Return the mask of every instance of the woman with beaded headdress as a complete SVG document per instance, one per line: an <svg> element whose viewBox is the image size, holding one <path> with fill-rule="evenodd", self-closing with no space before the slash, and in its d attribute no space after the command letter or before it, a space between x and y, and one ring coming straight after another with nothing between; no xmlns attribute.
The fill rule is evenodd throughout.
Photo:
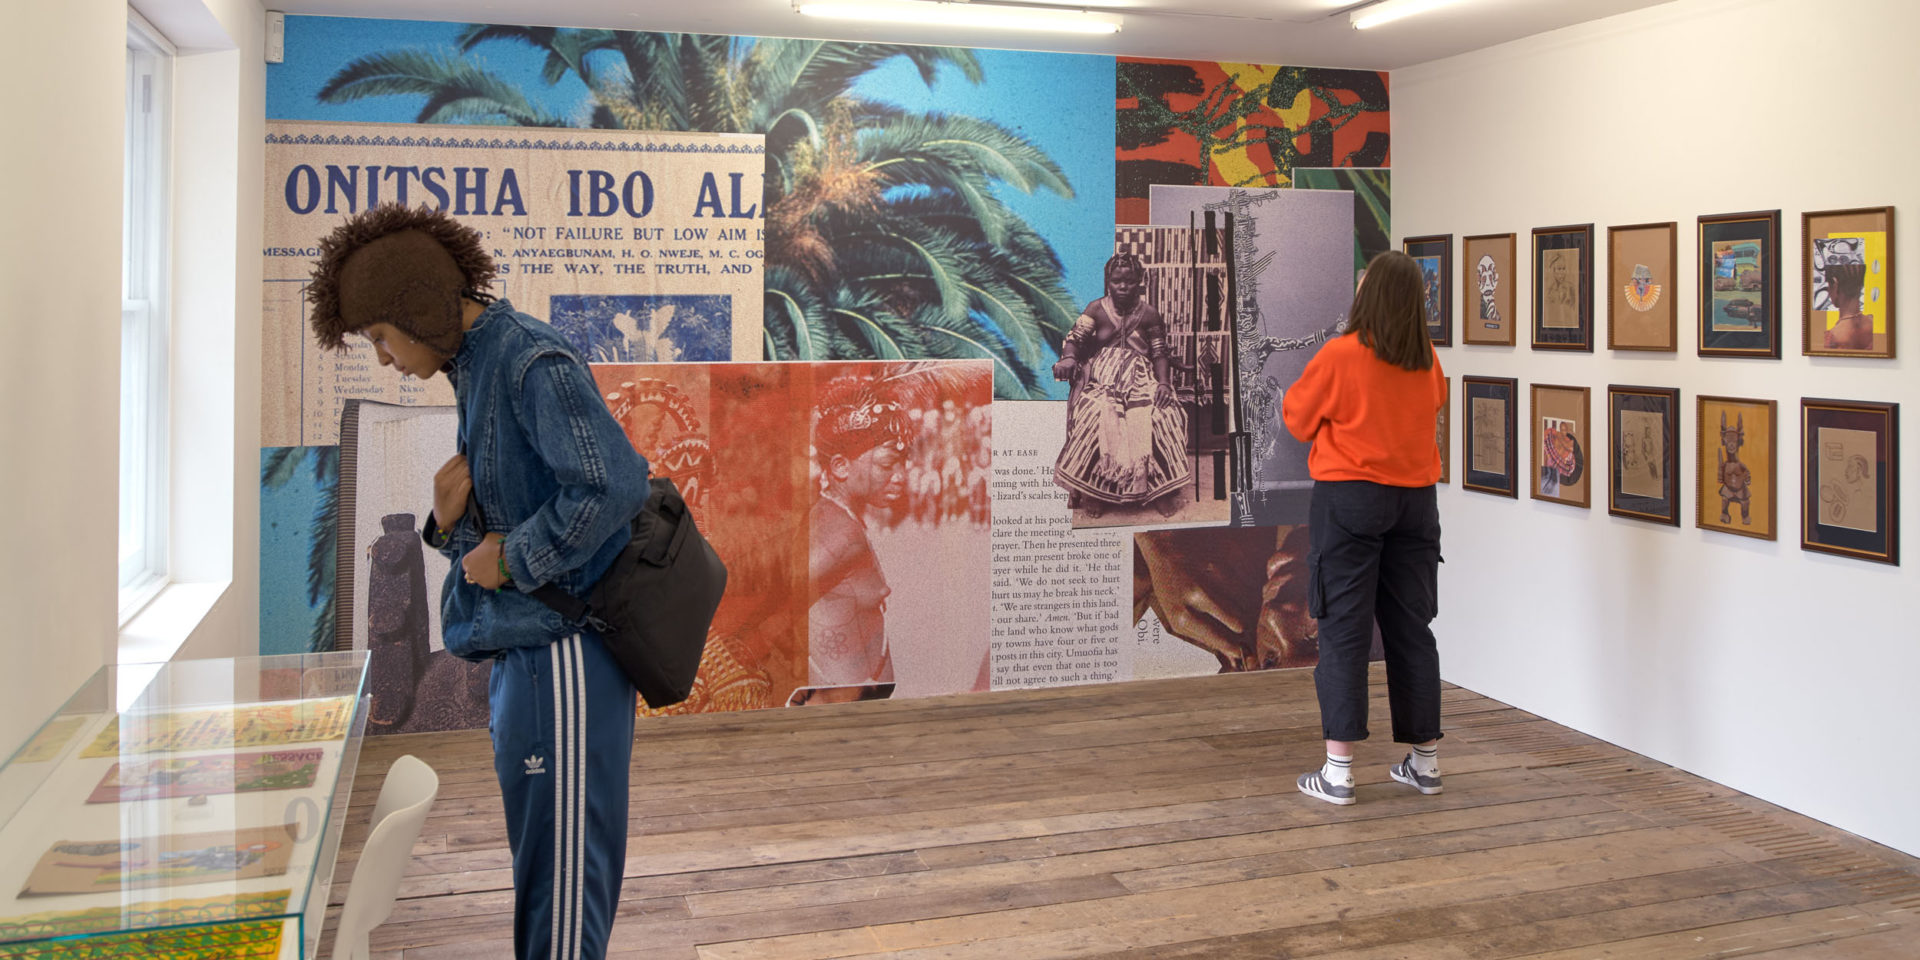
<svg viewBox="0 0 1920 960"><path fill-rule="evenodd" d="M1146 270L1134 254L1124 253L1113 256L1105 266L1105 296L1088 305L1067 335L1053 372L1056 379L1071 381L1066 440L1056 462L1054 481L1068 490L1077 506L1096 518L1109 506L1156 503L1163 514L1170 516L1178 507L1177 493L1193 476L1187 452L1188 423L1172 386L1170 353L1165 322L1145 297Z"/></svg>
<svg viewBox="0 0 1920 960"><path fill-rule="evenodd" d="M891 591L865 529L867 511L893 506L906 492L906 450L911 427L903 405L888 391L881 377L848 373L829 382L818 402L813 438L814 454L821 478L821 492L811 508L808 556L812 601L809 607L809 684L820 685L892 681L893 665L885 634L885 602Z"/></svg>

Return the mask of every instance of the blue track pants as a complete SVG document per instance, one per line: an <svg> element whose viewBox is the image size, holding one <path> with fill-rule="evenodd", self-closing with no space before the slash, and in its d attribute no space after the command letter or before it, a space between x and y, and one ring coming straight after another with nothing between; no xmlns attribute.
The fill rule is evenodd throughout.
<svg viewBox="0 0 1920 960"><path fill-rule="evenodd" d="M584 632L544 647L510 649L495 663L490 682L491 730L496 773L502 790L513 866L515 897L514 941L517 960L597 960L605 955L623 876L628 826L629 776L636 694L596 635Z"/></svg>

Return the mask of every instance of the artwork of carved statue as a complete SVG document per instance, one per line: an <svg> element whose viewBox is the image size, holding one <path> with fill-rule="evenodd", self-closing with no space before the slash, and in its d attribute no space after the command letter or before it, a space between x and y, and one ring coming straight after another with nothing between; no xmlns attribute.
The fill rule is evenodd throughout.
<svg viewBox="0 0 1920 960"><path fill-rule="evenodd" d="M1729 428L1724 411L1720 418L1720 450L1716 452L1721 503L1720 522L1730 524L1732 506L1738 504L1742 515L1741 522L1751 526L1751 470L1738 457L1739 449L1745 444L1744 415L1737 415L1734 426Z"/></svg>

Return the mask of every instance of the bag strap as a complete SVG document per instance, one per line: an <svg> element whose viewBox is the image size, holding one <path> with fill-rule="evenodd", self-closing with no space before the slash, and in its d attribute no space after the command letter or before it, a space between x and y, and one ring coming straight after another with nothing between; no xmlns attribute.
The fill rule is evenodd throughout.
<svg viewBox="0 0 1920 960"><path fill-rule="evenodd" d="M598 632L605 632L608 626L596 616L589 605L553 584L549 583L540 586L530 592L531 596L553 609L569 623L580 624Z"/></svg>
<svg viewBox="0 0 1920 960"><path fill-rule="evenodd" d="M671 479L655 477L650 482L651 489L647 503L630 524L630 535L635 538L646 537L641 556L652 564L663 565L678 553L692 525L687 506ZM582 625L601 633L609 629L608 625L595 614L590 604L549 582L529 591L529 595L556 611L568 622ZM653 513L673 516L676 528L670 542L660 546L660 538L652 536L654 522Z"/></svg>

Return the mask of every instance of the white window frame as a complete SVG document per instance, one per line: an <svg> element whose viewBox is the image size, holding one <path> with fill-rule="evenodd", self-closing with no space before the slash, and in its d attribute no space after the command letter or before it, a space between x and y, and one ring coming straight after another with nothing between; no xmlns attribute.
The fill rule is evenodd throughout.
<svg viewBox="0 0 1920 960"><path fill-rule="evenodd" d="M119 477L119 613L123 625L168 583L170 511L168 449L170 357L170 250L172 189L171 136L173 45L137 12L129 8L126 68L126 133L124 174Z"/></svg>

